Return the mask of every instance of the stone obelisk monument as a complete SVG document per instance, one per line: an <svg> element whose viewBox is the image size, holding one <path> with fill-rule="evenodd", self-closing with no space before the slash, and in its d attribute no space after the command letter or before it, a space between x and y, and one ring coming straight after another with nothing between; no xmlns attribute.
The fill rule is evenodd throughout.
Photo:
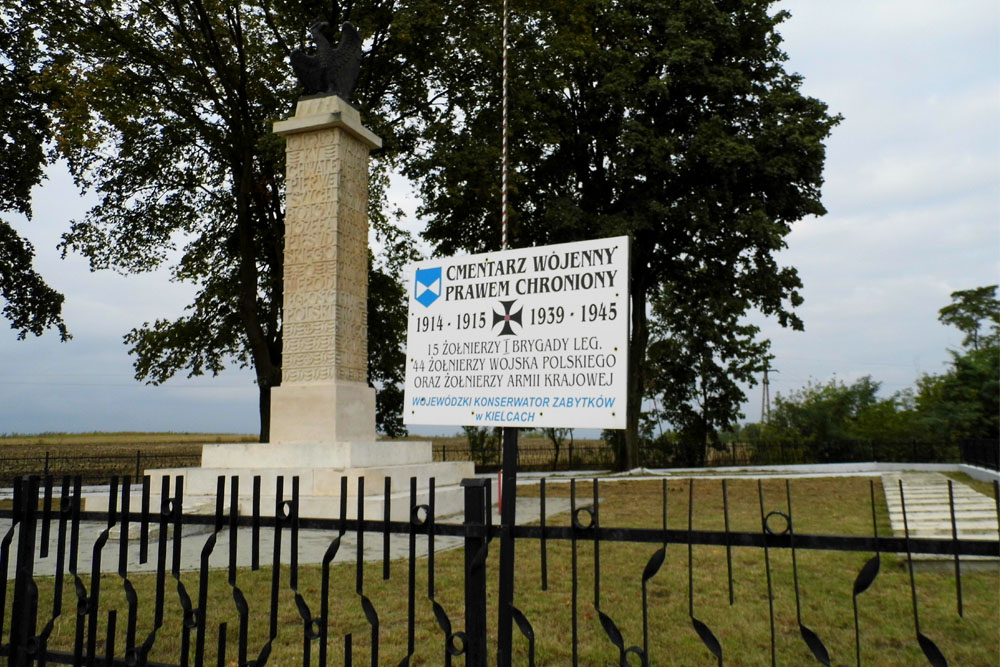
<svg viewBox="0 0 1000 667"><path fill-rule="evenodd" d="M375 392L367 383L368 151L381 146L381 140L362 125L358 111L338 96L329 95L298 102L295 117L274 124L274 131L286 137L286 178L287 200L285 226L282 385L272 390L271 441L275 443L375 441Z"/></svg>
<svg viewBox="0 0 1000 667"><path fill-rule="evenodd" d="M162 477L183 476L185 505L194 510L214 511L218 477L240 478L238 502L242 513L250 513L255 476L260 476L260 509L265 513L275 512L278 476L299 478L299 516L338 517L342 478L347 478L348 516L357 515L359 479L366 479L365 516L382 517L387 479L393 520L409 519L410 479L417 478L417 503L428 503L432 478L438 515L460 511L463 497L460 481L475 474L472 462L433 462L431 442L377 442L375 423L375 392L367 383L368 160L370 150L380 147L381 140L362 125L359 112L346 101L357 75L361 44L357 31L346 22L340 46L334 51L321 32L326 25L318 22L311 27L319 48L315 57L293 52L292 64L307 92L319 93L299 100L294 117L274 123L274 131L286 138L286 217L285 221L282 383L271 391L271 443L204 445L201 468L148 470L153 491L161 488ZM87 509L106 510L106 506L89 503Z"/></svg>

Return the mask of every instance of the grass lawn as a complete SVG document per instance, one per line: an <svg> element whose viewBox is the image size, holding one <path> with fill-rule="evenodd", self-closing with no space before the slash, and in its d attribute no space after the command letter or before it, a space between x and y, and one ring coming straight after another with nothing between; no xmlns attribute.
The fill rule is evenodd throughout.
<svg viewBox="0 0 1000 667"><path fill-rule="evenodd" d="M997 497L997 484L975 479L964 473L958 472L949 472L944 474L957 482L967 485L986 496L995 500Z"/></svg>
<svg viewBox="0 0 1000 667"><path fill-rule="evenodd" d="M693 612L719 639L727 665L768 665L771 661L768 582L763 548L733 548L733 602L730 606L725 547L693 547ZM963 618L957 614L954 569L948 561L939 567L919 567L915 582L921 629L954 665L996 665L1000 659L1000 573L995 566L962 570ZM548 590L541 591L540 543L525 538L518 541L515 604L534 626L537 664L569 665L572 654L572 548L567 541L548 541ZM796 551L801 621L824 641L834 664L855 664L852 585L871 553L800 551ZM858 597L862 662L881 665L927 664L916 639L908 569L903 558L883 554L880 571L871 588ZM650 651L652 664L710 665L716 662L695 632L689 614L688 546L671 544L662 567L648 582ZM798 533L870 535L872 518L868 478L792 480L792 517ZM614 620L628 646L643 644L641 577L657 544L601 543L600 548L600 610ZM379 616L379 664L398 664L407 652L407 561L393 561L390 580L382 580L382 563L364 565L364 591ZM370 664L370 631L357 590L354 563L331 568L329 664L343 664L345 634L351 634L354 664ZM791 551L770 549L777 662L786 666L815 663L799 632ZM601 527L662 527L661 481L602 482L599 488ZM618 664L618 653L607 638L595 606L594 542L577 543L579 660L582 665ZM269 665L301 665L303 625L289 585L289 568L281 567L277 636ZM416 651L410 664L443 664L444 639L427 596L427 560L419 560L416 571ZM213 571L209 580L207 654L214 665L218 623L227 622L230 640L226 663L235 666L238 618L225 571ZM250 658L254 658L266 641L272 572L266 567L259 572L239 571L237 582L250 608ZM463 552L458 550L438 554L435 560L435 595L456 630L463 628ZM735 480L728 483L730 529L756 532L760 527L760 503L755 480ZM693 528L718 531L724 528L722 488L718 481L702 480L694 482ZM151 658L176 663L182 634L176 582L168 575L166 582L167 614ZM117 575L103 575L98 646L102 646L108 609L118 608L118 655L122 655L127 615L123 582ZM667 496L668 528L687 529L689 485L687 481L670 481ZM143 640L152 627L155 576L131 576L139 598L138 638ZM57 620L51 646L71 647L75 623L72 581L65 587L64 614ZM320 567L301 566L297 588L314 615L320 613ZM498 541L492 542L488 562L488 627L495 631ZM764 481L764 511L787 510L783 480ZM52 607L53 579L39 578L41 627ZM880 485L875 483L879 535L891 534ZM515 628L515 664L527 664L527 643ZM198 573L183 573L181 580L197 606ZM578 505L589 504L593 486L589 481L576 484ZM548 484L547 496L569 495L568 484ZM520 495L537 494L537 487L523 486ZM551 524L568 525L568 515L561 515ZM116 544L105 548L106 559L114 556Z"/></svg>

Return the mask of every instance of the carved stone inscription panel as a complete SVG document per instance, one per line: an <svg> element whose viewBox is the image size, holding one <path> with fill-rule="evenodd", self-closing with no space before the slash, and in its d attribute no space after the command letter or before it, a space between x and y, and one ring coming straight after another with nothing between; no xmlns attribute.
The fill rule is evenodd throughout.
<svg viewBox="0 0 1000 667"><path fill-rule="evenodd" d="M367 253L368 147L342 128L328 128L288 136L286 150L287 211L284 257L283 384L326 382L338 380L367 382Z"/></svg>

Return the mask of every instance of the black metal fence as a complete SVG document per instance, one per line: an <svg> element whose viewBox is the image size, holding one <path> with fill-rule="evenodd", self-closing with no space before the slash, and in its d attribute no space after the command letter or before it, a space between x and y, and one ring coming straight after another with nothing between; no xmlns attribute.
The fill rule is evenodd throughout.
<svg viewBox="0 0 1000 667"><path fill-rule="evenodd" d="M588 442L563 445L558 453L550 446L519 445L517 456L518 469L526 471L535 470L575 470L606 469L614 466L614 453L610 446L602 442ZM500 446L485 454L473 452L465 443L433 443L434 461L475 461L478 472L494 471L500 468Z"/></svg>
<svg viewBox="0 0 1000 667"><path fill-rule="evenodd" d="M1000 471L1000 441L987 439L976 439L974 440L965 440L960 443L961 451L961 462L996 471Z"/></svg>
<svg viewBox="0 0 1000 667"><path fill-rule="evenodd" d="M149 469L172 467L187 467L200 465L201 455L199 450L189 454L145 452L136 448L134 455L130 453L93 455L65 454L56 454L46 451L37 456L0 456L0 482L9 486L15 478L35 475L45 477L80 476L87 483L108 483L113 476L130 476L135 479L139 478Z"/></svg>
<svg viewBox="0 0 1000 667"><path fill-rule="evenodd" d="M645 665L672 661L668 636L650 636L650 620L668 601L649 592L672 544L686 548L687 623L720 666L728 652L695 604L694 581L700 574L692 556L694 547L707 545L726 552L730 606L733 602L733 551L749 548L762 554L765 565L772 665L777 657L775 604L778 584L772 561L777 552L790 553L794 577L793 593L797 631L809 652L819 663L830 664L830 652L816 631L804 623L815 608L801 603L800 564L805 552L870 554L853 581L855 662L881 660L862 653L857 602L879 576L883 554L938 554L953 559L958 615L962 615L962 556L1000 557L1000 540L958 540L952 506L952 539L879 536L874 482L871 486L871 536L801 534L793 529L792 493L786 480L780 510L766 511L767 499L758 480L759 530L731 531L726 481L721 481L723 530L703 530L693 527L694 481L687 482L687 526L667 528L667 482L663 481L661 526L610 527L601 522L601 483L570 483L567 526L546 522L546 485L539 486L540 524L503 527L491 522L489 480L479 478L464 481L464 521L449 524L437 521L433 480L427 504L418 504L416 479L410 480L409 521L390 521L391 485L384 484L384 516L366 519L364 484L358 489L356 518L348 518L347 479L341 481L338 519L315 519L299 516L299 479L277 479L272 517L261 511L260 478L254 480L250 514L239 513L239 479L219 478L214 515L185 514L183 478L164 479L157 499L147 478L133 488L128 477L109 486L109 512L83 512L80 479L64 478L56 489L50 480L32 479L16 484L14 508L0 513L12 522L0 541L0 569L9 572L13 558L15 577L0 583L0 651L14 665L224 665L353 664L355 654L370 665L418 662L449 665L460 656L470 665L486 665L496 647L497 664L510 664L514 651L524 664L535 663L536 636L551 627L551 611L569 614L569 633L559 640L570 647L569 663L579 664L584 618L598 617L604 643L613 663ZM601 555L611 544L652 546L652 554L629 575L641 576L641 630L626 640L621 617L606 602L626 572L602 572ZM540 560L541 586L519 594L523 609L501 603L493 616L489 591L515 586L515 577L497 582L488 560L497 537L531 545ZM915 644L933 665L948 664L934 640L936 628L921 628L912 558L907 560ZM459 538L465 553L458 577L435 579L439 540ZM335 634L335 621L346 613L330 606L336 602L362 610L364 633ZM539 612L532 599L546 596L550 578L569 578L569 598ZM326 547L318 567L307 572L298 555L307 530ZM391 584L390 541L406 543L404 581ZM365 540L383 543L380 562L365 565ZM211 563L218 545L227 544L221 571L213 572ZM353 565L332 565L338 554L354 547ZM184 562L184 544L197 540L195 562ZM371 592L380 575L391 592L380 597ZM153 570L142 585L135 569L145 563ZM553 564L548 552L558 545L566 558ZM104 558L118 564L113 574L101 575ZM63 600L67 576L71 583L75 604ZM433 614L433 628L419 620L429 607ZM580 488L591 493L588 504L577 500ZM426 556L418 556L417 542L426 543ZM505 617L518 636L503 631ZM249 548L249 565L239 564ZM268 538L272 556L263 555ZM190 535L199 526L207 535Z"/></svg>
<svg viewBox="0 0 1000 667"><path fill-rule="evenodd" d="M913 441L895 443L850 441L831 442L820 445L779 441L729 442L719 448L707 447L693 448L677 442L658 448L648 444L640 450L641 465L648 467L738 466L857 462L963 463L1000 471L1000 441L981 439L955 442L935 442ZM106 483L114 476L141 477L147 469L196 466L200 464L200 454L167 454L147 452L137 449L134 454L92 456L43 454L38 456L0 457L0 483L10 484L15 477L79 475L88 483ZM616 462L610 444L586 442L562 446L557 461L554 449L544 446L521 445L518 450L518 470L579 470L612 468ZM479 472L499 469L499 446L495 455L479 461L465 444L435 443L433 447L434 461L476 461Z"/></svg>
<svg viewBox="0 0 1000 667"><path fill-rule="evenodd" d="M827 441L820 443L779 440L772 441L758 440L724 443L718 446L711 446L669 441L644 441L640 448L640 464L646 468L776 465L864 462L927 463L964 463L1000 471L1000 441L980 439L956 441L933 441L913 440L896 442L847 440ZM558 453L550 446L520 446L518 450L518 469L523 470L571 470L604 469L615 466L615 457L612 445L604 442L586 442L563 446ZM499 469L499 445L485 454L473 451L464 443L434 443L435 461L475 460L479 471Z"/></svg>
<svg viewBox="0 0 1000 667"><path fill-rule="evenodd" d="M724 443L718 446L692 445L685 443L653 443L639 453L645 467L679 467L781 465L864 462L929 463L947 463L972 462L963 460L964 443L914 440L898 442L843 440L817 442L752 440L748 441ZM985 449L988 445L988 440L979 444ZM1000 444L993 442L994 454Z"/></svg>

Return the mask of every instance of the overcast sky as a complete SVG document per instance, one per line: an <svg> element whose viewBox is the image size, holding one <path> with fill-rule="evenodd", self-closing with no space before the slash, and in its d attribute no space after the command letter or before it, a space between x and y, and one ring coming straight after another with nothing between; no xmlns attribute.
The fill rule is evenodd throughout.
<svg viewBox="0 0 1000 667"><path fill-rule="evenodd" d="M805 76L804 92L827 102L844 120L829 139L823 196L828 215L795 224L780 262L797 267L804 282L803 333L782 330L775 322L759 322L775 353L771 395L835 377L849 382L867 374L881 382L885 396L911 386L922 373L940 373L962 336L937 322L937 312L953 291L1000 282L1000 3L981 0L841 0L837 2L789 0L779 5L793 13L781 30L789 58L786 67ZM14 220L16 228L36 246L36 269L65 296L64 317L75 339L61 345L54 334L20 341L0 323L0 433L33 433L50 431L151 430L255 433L257 429L257 393L250 371L231 370L215 378L175 379L158 388L136 383L122 335L146 321L180 316L193 288L169 282L165 274L122 277L109 272L93 273L78 255L61 260L55 246L71 219L80 218L88 207L62 169L53 167L45 184L36 191L33 221ZM760 386L751 390L745 412L755 422L761 414ZM415 203L404 187L397 187L395 204L412 211Z"/></svg>

